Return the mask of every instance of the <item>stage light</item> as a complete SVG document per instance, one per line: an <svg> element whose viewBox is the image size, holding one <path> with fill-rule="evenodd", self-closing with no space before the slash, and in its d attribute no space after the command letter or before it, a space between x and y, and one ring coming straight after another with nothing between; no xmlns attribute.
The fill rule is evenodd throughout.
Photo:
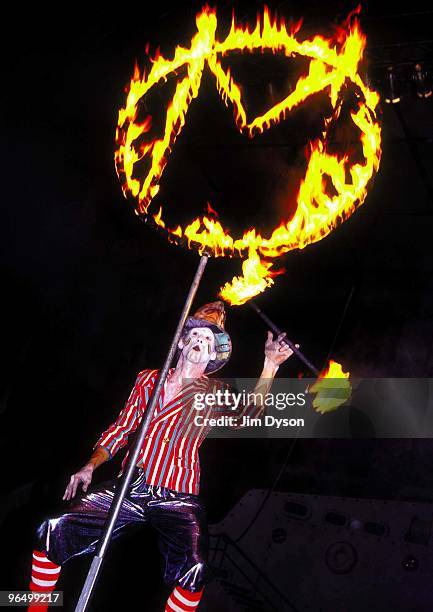
<svg viewBox="0 0 433 612"><path fill-rule="evenodd" d="M400 102L401 98L399 91L399 85L393 67L389 66L387 69L386 81L385 86L385 102L388 104L396 104Z"/></svg>
<svg viewBox="0 0 433 612"><path fill-rule="evenodd" d="M414 83L416 95L420 98L425 99L431 97L433 92L432 87L432 82L429 74L423 68L421 64L417 63L414 68L414 71L412 77Z"/></svg>
<svg viewBox="0 0 433 612"><path fill-rule="evenodd" d="M408 555L403 559L401 563L403 568L407 571L416 571L419 567L419 562L417 558L412 555Z"/></svg>

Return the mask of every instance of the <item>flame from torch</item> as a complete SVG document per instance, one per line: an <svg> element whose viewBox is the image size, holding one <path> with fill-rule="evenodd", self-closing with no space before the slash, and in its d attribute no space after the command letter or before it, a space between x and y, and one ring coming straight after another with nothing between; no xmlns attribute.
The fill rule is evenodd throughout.
<svg viewBox="0 0 433 612"><path fill-rule="evenodd" d="M319 35L303 41L296 38L301 22L289 29L283 20L272 19L266 6L261 20L259 16L254 30L237 25L234 18L228 36L220 42L216 37L217 19L215 10L205 7L196 17L197 30L189 48L176 47L172 60L157 54L146 77L136 68L128 88L125 107L119 110L115 158L116 168L125 196L132 196L136 203L136 214L151 219L175 242L187 241L188 247L222 256L237 254L243 258L242 275L225 284L220 293L222 299L236 305L244 303L273 284L272 260L291 250L303 248L324 238L340 223L346 220L365 200L368 185L379 167L381 152L381 130L375 114L379 96L364 83L358 71L366 41L356 18L347 21L334 37L327 39ZM159 183L171 151L185 123L190 102L198 96L201 80L205 66L215 75L218 90L226 105L232 104L237 128L251 138L285 119L289 112L318 92L323 92L328 95L332 111L325 119L321 138L309 143L306 174L299 188L295 213L266 236L253 228L234 238L218 219L199 216L185 227L170 228L164 220L162 208L156 214L150 212L150 205L159 190ZM289 57L297 55L310 58L309 73L299 79L293 91L262 115L248 121L240 87L221 63L222 57L231 51L251 52L267 50ZM349 116L359 132L364 162L351 164L347 156L340 157L327 151L327 132L339 117L342 105L342 90L348 81L354 86L357 108ZM152 127L152 118L149 114L144 121L138 121L138 103L148 92L182 67L186 68L186 75L177 82L174 95L167 109L164 130L160 138L145 137ZM136 164L146 159L149 165L147 175L136 177ZM326 184L332 182L332 196L327 193Z"/></svg>

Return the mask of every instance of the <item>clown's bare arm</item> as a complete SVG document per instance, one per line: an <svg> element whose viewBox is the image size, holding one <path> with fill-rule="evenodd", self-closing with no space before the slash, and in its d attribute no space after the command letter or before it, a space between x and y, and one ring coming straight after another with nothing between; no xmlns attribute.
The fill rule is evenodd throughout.
<svg viewBox="0 0 433 612"><path fill-rule="evenodd" d="M93 471L103 463L107 461L110 457L109 451L99 446L95 450L88 461L79 471L72 475L63 495L63 500L71 500L76 494L78 486L81 484L84 492L86 492L88 487L91 483L92 479Z"/></svg>
<svg viewBox="0 0 433 612"><path fill-rule="evenodd" d="M145 384L152 373L152 370L143 370L138 376L134 386L126 403L115 422L110 425L100 436L94 447L94 451L87 463L78 471L72 475L63 495L63 500L70 500L76 495L78 487L82 485L83 492L87 492L88 487L91 483L94 470L102 464L113 457L117 452L127 444L129 435L135 431L140 421L142 414L140 406L140 387Z"/></svg>

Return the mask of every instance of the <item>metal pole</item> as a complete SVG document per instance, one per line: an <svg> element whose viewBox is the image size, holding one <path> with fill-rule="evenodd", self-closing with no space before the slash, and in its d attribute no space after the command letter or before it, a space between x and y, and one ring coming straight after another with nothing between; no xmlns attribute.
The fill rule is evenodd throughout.
<svg viewBox="0 0 433 612"><path fill-rule="evenodd" d="M166 379L171 362L173 358L187 317L208 260L208 255L202 255L193 281L186 299L180 319L164 364L160 371L146 409L145 415L139 427L136 441L131 451L123 474L116 485L116 489L107 518L104 532L100 539L97 551L93 559L74 612L86 612L100 573L101 566L109 545L114 527L135 468L140 451L162 388Z"/></svg>
<svg viewBox="0 0 433 612"><path fill-rule="evenodd" d="M286 337L284 341L298 358L313 372L316 377L319 377L320 372L299 349L295 345L295 344ZM262 319L272 331L276 334L282 333L282 330L270 319L268 317L258 306L254 301L250 301L248 304Z"/></svg>

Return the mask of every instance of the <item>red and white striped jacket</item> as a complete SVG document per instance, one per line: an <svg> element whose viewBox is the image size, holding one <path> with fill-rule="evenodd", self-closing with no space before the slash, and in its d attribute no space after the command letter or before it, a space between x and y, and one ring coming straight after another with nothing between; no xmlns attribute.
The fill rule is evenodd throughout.
<svg viewBox="0 0 433 612"><path fill-rule="evenodd" d="M198 495L200 480L200 467L198 455L198 449L210 430L209 426L198 427L193 420L197 413L194 404L195 393L208 393L209 389L220 381L210 379L204 375L183 389L182 392L164 406L165 385L162 391L136 464L144 469L147 483L181 492ZM109 452L110 458L127 444L128 436L137 429L145 410L158 374L158 370L145 370L139 373L133 389L124 407L116 421L101 435L94 447L101 446ZM122 467L123 471L129 452L123 460ZM211 413L212 408L208 408L206 416Z"/></svg>

